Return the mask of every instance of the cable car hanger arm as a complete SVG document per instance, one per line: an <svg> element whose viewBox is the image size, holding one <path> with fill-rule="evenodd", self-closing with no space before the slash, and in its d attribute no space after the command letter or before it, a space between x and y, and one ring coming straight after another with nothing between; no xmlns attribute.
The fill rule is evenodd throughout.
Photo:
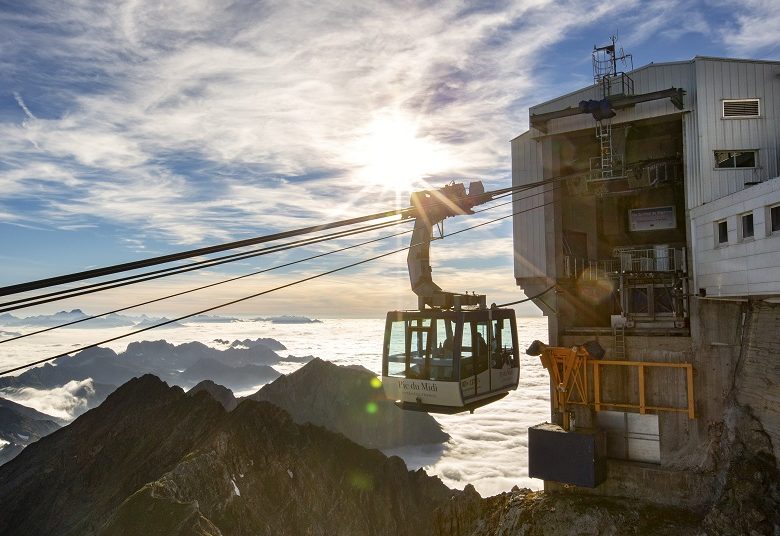
<svg viewBox="0 0 780 536"><path fill-rule="evenodd" d="M481 181L470 182L468 192L462 183L451 183L437 190L429 190L413 193L410 200L415 218L415 225L412 233L411 242L407 258L407 265L412 289L418 297L418 307L421 311L426 307L444 309L459 308L463 306L478 306L484 309L486 300L484 295L454 293L443 290L433 282L430 260L430 245L434 225L438 226L448 217L473 213L473 207L492 200L496 192L486 192ZM440 226L440 234L443 230Z"/></svg>

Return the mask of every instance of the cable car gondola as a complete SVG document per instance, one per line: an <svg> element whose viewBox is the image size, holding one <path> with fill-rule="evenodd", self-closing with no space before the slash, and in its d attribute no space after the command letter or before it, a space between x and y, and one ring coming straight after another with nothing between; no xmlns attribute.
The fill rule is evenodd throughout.
<svg viewBox="0 0 780 536"><path fill-rule="evenodd" d="M480 182L470 184L468 196L463 184L450 184L439 190L414 193L411 199L416 219L407 261L412 288L418 296L419 311L392 311L387 314L383 350L382 379L385 395L403 409L440 413L456 413L477 408L502 398L517 387L519 379L519 354L514 310L485 306L485 295L444 292L432 282L429 252L433 225L439 225L446 217L472 213L471 207L491 199Z"/></svg>
<svg viewBox="0 0 780 536"><path fill-rule="evenodd" d="M382 381L386 396L396 401L400 408L437 413L455 413L474 409L502 398L517 386L519 378L519 356L514 309L487 308L472 310L459 310L392 311L387 314L383 355Z"/></svg>

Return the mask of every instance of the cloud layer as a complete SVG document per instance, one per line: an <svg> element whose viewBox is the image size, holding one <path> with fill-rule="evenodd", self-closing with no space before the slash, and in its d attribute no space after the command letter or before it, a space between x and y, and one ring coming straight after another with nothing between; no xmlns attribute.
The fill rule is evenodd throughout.
<svg viewBox="0 0 780 536"><path fill-rule="evenodd" d="M0 395L7 399L34 409L52 416L64 419L71 419L85 411L87 407L87 401L84 395L94 393L92 378L79 381L70 381L61 387L50 389L39 389L28 387L17 389L7 388L0 391Z"/></svg>

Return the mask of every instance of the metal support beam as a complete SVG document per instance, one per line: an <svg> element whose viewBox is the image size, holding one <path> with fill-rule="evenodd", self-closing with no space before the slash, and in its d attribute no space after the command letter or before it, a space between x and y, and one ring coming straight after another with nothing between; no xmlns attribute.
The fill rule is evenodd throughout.
<svg viewBox="0 0 780 536"><path fill-rule="evenodd" d="M618 110L633 106L640 103L669 98L673 105L679 110L683 110L683 97L686 92L680 88L671 87L671 88L643 94L631 95L622 95L608 96L607 99L614 110ZM531 114L530 119L530 125L542 132L547 133L547 123L551 120L587 113L577 106L540 114Z"/></svg>

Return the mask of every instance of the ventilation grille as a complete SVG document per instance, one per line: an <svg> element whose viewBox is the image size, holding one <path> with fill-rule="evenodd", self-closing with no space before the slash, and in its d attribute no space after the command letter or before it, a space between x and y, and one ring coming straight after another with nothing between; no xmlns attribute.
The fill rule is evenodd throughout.
<svg viewBox="0 0 780 536"><path fill-rule="evenodd" d="M732 117L755 117L760 115L759 99L744 99L740 100L723 100L723 117L727 118Z"/></svg>

